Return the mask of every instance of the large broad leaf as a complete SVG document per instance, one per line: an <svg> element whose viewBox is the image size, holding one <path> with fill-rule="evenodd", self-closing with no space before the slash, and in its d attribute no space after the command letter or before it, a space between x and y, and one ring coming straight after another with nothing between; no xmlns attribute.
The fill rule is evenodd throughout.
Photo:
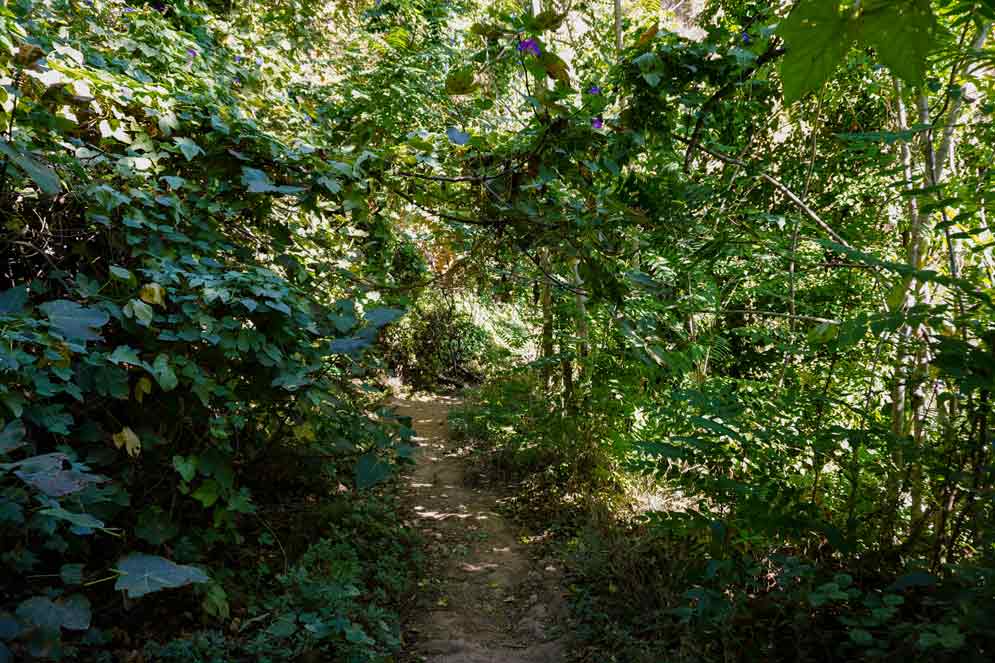
<svg viewBox="0 0 995 663"><path fill-rule="evenodd" d="M0 315L16 314L22 312L28 299L27 288L23 284L9 289L0 293Z"/></svg>
<svg viewBox="0 0 995 663"><path fill-rule="evenodd" d="M396 320L404 315L404 310L384 307L378 307L365 312L364 317L369 324L377 328L382 327Z"/></svg>
<svg viewBox="0 0 995 663"><path fill-rule="evenodd" d="M856 30L861 42L873 46L881 62L895 74L914 86L921 84L925 79L927 67L926 58L934 46L937 26L929 0L872 0L865 3L856 22Z"/></svg>
<svg viewBox="0 0 995 663"><path fill-rule="evenodd" d="M391 473L391 466L378 458L373 452L362 455L356 466L355 472L356 476L356 485L359 490L367 489L383 481L389 477Z"/></svg>
<svg viewBox="0 0 995 663"><path fill-rule="evenodd" d="M26 431L23 423L20 419L16 419L7 424L0 433L0 454L5 454L24 445L24 439Z"/></svg>
<svg viewBox="0 0 995 663"><path fill-rule="evenodd" d="M99 340L101 336L95 332L108 323L109 317L108 313L100 309L82 306L78 303L67 300L55 300L43 304L39 307L48 318L51 325L68 340Z"/></svg>
<svg viewBox="0 0 995 663"><path fill-rule="evenodd" d="M169 362L169 357L165 354L158 354L151 367L151 372L162 389L167 392L175 389L178 384L178 379Z"/></svg>
<svg viewBox="0 0 995 663"><path fill-rule="evenodd" d="M471 139L471 135L462 131L455 127L450 127L445 131L450 141L457 145L464 145Z"/></svg>
<svg viewBox="0 0 995 663"><path fill-rule="evenodd" d="M135 531L135 535L153 545L161 545L176 536L179 532L179 528L172 522L164 511L157 507L149 507L139 516Z"/></svg>
<svg viewBox="0 0 995 663"><path fill-rule="evenodd" d="M32 156L13 146L4 140L0 138L0 152L11 162L27 174L44 193L51 196L57 195L61 190L61 183L54 170L38 161Z"/></svg>
<svg viewBox="0 0 995 663"><path fill-rule="evenodd" d="M810 92L819 89L837 68L854 41L846 19L839 10L839 3L835 0L800 0L789 16L779 27L777 31L787 45L788 50L782 61L781 72L785 102L790 104L800 99Z"/></svg>
<svg viewBox="0 0 995 663"><path fill-rule="evenodd" d="M54 507L39 511L40 514L49 516L69 522L75 527L87 530L91 530L104 527L104 523L98 519L88 514L72 512L66 510L61 507Z"/></svg>
<svg viewBox="0 0 995 663"><path fill-rule="evenodd" d="M40 491L50 497L63 497L81 491L91 485L105 482L106 478L99 475L90 474L71 468L65 469L70 464L69 459L65 454L56 452L29 458L6 466L15 469L15 475L27 484Z"/></svg>
<svg viewBox="0 0 995 663"><path fill-rule="evenodd" d="M334 354L340 354L355 355L370 345L370 339L358 338L335 339L329 345L329 351Z"/></svg>
<svg viewBox="0 0 995 663"><path fill-rule="evenodd" d="M85 596L77 594L57 601L44 597L33 597L24 601L18 606L16 613L23 621L34 626L54 630L63 629L83 631L89 629L92 617L91 604Z"/></svg>
<svg viewBox="0 0 995 663"><path fill-rule="evenodd" d="M274 193L289 194L303 192L306 188L295 186L277 185L273 183L265 172L260 170L248 167L242 167L242 182L247 186L247 190L251 193Z"/></svg>
<svg viewBox="0 0 995 663"><path fill-rule="evenodd" d="M136 598L165 589L176 588L195 583L205 583L210 580L202 570L192 566L179 565L162 557L137 553L133 553L118 561L117 570L122 573L115 585L115 590L124 590L130 598Z"/></svg>
<svg viewBox="0 0 995 663"><path fill-rule="evenodd" d="M454 96L464 95L473 91L476 87L474 71L472 67L468 66L450 72L445 81L445 89L448 94Z"/></svg>

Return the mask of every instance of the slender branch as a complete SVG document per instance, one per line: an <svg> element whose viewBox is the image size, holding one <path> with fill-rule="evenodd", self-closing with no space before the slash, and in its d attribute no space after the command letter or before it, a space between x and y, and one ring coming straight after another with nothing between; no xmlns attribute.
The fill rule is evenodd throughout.
<svg viewBox="0 0 995 663"><path fill-rule="evenodd" d="M717 311L713 309L697 309L688 311L692 313L709 313L718 315L731 313L735 314L752 315L768 317L784 318L794 320L819 323L824 323L838 325L843 324L840 320L811 316L769 311L764 311L749 309L723 309ZM679 308L675 306L669 308Z"/></svg>
<svg viewBox="0 0 995 663"><path fill-rule="evenodd" d="M391 188L392 192L404 200L427 213L442 219L473 225L489 227L502 225L506 222L500 221L486 221L477 219L473 219L447 213L430 208L420 203L412 197L398 190Z"/></svg>
<svg viewBox="0 0 995 663"><path fill-rule="evenodd" d="M797 207L828 235L835 242L849 249L853 250L852 246L830 226L813 210L785 185L777 179L765 172L761 171L753 175L764 180L771 184L780 191ZM750 164L739 159L713 149L703 146L697 146L700 150L722 161L748 169ZM673 138L686 144L690 144L690 140L676 134L671 134Z"/></svg>
<svg viewBox="0 0 995 663"><path fill-rule="evenodd" d="M769 48L761 55L757 59L753 66L744 71L736 80L730 81L716 91L701 107L685 154L684 165L684 174L689 173L692 160L696 151L699 147L702 132L707 118L719 101L734 90L736 86L743 82L765 64L774 60L786 53L786 49L778 48L772 43Z"/></svg>
<svg viewBox="0 0 995 663"><path fill-rule="evenodd" d="M445 182L483 182L501 178L506 176L512 172L510 168L506 168L503 172L493 175L452 177L428 175L404 171L398 171L394 174L401 176L417 178L427 180Z"/></svg>

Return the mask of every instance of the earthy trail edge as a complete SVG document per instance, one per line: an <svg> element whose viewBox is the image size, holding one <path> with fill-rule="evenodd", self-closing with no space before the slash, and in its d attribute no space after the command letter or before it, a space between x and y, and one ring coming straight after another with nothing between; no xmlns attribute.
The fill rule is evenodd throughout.
<svg viewBox="0 0 995 663"><path fill-rule="evenodd" d="M413 514L413 525L420 528L427 540L427 582L406 635L409 649L401 660L431 663L561 663L564 659L564 643L554 628L566 612L559 588L561 570L558 561L530 559L527 543L516 527L496 512L499 496L487 487L467 487L465 451L450 439L447 423L448 410L460 401L448 396L396 398L393 403L399 414L412 417L419 447L416 467L408 477L407 499Z"/></svg>

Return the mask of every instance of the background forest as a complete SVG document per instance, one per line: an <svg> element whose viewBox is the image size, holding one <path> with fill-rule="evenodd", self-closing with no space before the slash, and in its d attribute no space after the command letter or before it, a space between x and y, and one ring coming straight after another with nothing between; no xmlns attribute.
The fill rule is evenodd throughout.
<svg viewBox="0 0 995 663"><path fill-rule="evenodd" d="M402 613L418 587L419 541L404 521L389 479L413 457L411 422L383 407L389 373L425 390L476 384L452 422L492 472L518 482L517 514L546 530L569 564L577 661L849 660L904 656L911 660L990 660L995 646L992 425L995 372L995 245L986 209L994 198L993 0L838 0L669 2L196 0L8 0L0 6L0 637L0 660L391 661L404 652Z"/></svg>

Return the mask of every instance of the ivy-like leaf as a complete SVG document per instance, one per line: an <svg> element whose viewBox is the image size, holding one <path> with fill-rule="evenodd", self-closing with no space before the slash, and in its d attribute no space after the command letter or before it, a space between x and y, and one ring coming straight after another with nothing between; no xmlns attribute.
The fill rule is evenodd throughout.
<svg viewBox="0 0 995 663"><path fill-rule="evenodd" d="M405 312L404 310L385 307L378 307L365 312L364 318L371 326L379 328L391 323L403 316Z"/></svg>
<svg viewBox="0 0 995 663"><path fill-rule="evenodd" d="M42 192L50 196L57 195L61 190L61 182L55 172L48 166L39 162L32 156L22 151L0 138L0 152L12 163L22 170L39 188Z"/></svg>
<svg viewBox="0 0 995 663"><path fill-rule="evenodd" d="M56 452L29 458L8 466L16 469L15 475L27 484L35 488L50 497L63 497L80 491L93 484L101 483L107 479L99 475L90 474L76 469L64 469L69 463L69 459L65 454Z"/></svg>
<svg viewBox="0 0 995 663"><path fill-rule="evenodd" d="M357 489L364 490L376 485L387 479L391 473L391 466L383 461L373 452L369 452L360 457L355 468L355 477Z"/></svg>
<svg viewBox="0 0 995 663"><path fill-rule="evenodd" d="M476 88L474 72L471 66L465 67L453 70L447 77L445 83L445 88L447 93L452 96L458 96L468 94Z"/></svg>
<svg viewBox="0 0 995 663"><path fill-rule="evenodd" d="M165 391L171 391L177 387L178 383L178 379L173 369L170 364L168 355L164 354L157 355L151 367L151 372L161 388Z"/></svg>
<svg viewBox="0 0 995 663"><path fill-rule="evenodd" d="M173 140L177 145L183 154L187 161L191 161L197 156L204 153L202 148L193 140L185 137L174 137Z"/></svg>
<svg viewBox="0 0 995 663"><path fill-rule="evenodd" d="M25 444L24 439L26 432L24 424L20 419L9 421L0 433L0 454L5 454L18 448Z"/></svg>
<svg viewBox="0 0 995 663"><path fill-rule="evenodd" d="M18 314L22 312L28 299L27 289L26 285L22 284L1 292L0 293L0 315Z"/></svg>
<svg viewBox="0 0 995 663"><path fill-rule="evenodd" d="M68 340L73 341L79 341L100 340L100 335L95 331L107 324L110 318L106 311L91 307L85 307L68 300L55 300L43 304L39 307L48 318L52 327Z"/></svg>
<svg viewBox="0 0 995 663"><path fill-rule="evenodd" d="M104 527L104 523L90 514L71 512L61 507L53 507L39 511L40 514L45 515L69 522L76 527L88 530L96 529Z"/></svg>
<svg viewBox="0 0 995 663"><path fill-rule="evenodd" d="M79 594L75 594L63 600L55 601L45 597L38 596L27 599L18 606L16 613L22 620L34 626L57 631L62 628L81 631L89 629L92 617L90 602L86 597Z"/></svg>
<svg viewBox="0 0 995 663"><path fill-rule="evenodd" d="M116 365L127 364L138 366L142 365L142 362L138 355L137 351L129 346L125 345L116 347L114 351L108 356L108 361Z"/></svg>
<svg viewBox="0 0 995 663"><path fill-rule="evenodd" d="M461 146L466 144L471 138L470 134L461 131L455 127L448 127L446 133L451 142Z"/></svg>

